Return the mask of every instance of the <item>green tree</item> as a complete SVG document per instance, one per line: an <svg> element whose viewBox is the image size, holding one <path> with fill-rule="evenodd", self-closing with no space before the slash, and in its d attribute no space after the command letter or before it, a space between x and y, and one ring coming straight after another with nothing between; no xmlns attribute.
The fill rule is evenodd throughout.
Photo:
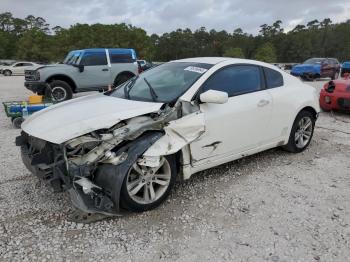
<svg viewBox="0 0 350 262"><path fill-rule="evenodd" d="M257 50L254 57L257 60L266 62L271 63L276 62L277 59L275 49L273 45L271 43L267 42L257 49Z"/></svg>
<svg viewBox="0 0 350 262"><path fill-rule="evenodd" d="M237 47L235 48L230 48L225 50L224 55L226 57L243 58L245 58L244 54L241 48Z"/></svg>

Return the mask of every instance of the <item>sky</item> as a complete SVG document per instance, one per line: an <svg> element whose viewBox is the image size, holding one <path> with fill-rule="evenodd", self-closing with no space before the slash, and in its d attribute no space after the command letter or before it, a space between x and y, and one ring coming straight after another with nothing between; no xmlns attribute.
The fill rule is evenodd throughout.
<svg viewBox="0 0 350 262"><path fill-rule="evenodd" d="M71 25L77 23L100 23L104 24L125 23L140 27L146 30L148 34L156 33L160 34L182 28L199 29L202 25L208 29L223 30L230 32L237 28L242 28L245 33L258 34L260 24L271 24L277 20L282 20L283 26L287 31L292 29L298 24L304 24L314 19L322 20L328 17L334 22L343 22L350 18L350 0L142 0L44 0L0 0L0 12L10 11L16 17L23 18L30 14L43 17L53 27L57 25L67 28Z"/></svg>

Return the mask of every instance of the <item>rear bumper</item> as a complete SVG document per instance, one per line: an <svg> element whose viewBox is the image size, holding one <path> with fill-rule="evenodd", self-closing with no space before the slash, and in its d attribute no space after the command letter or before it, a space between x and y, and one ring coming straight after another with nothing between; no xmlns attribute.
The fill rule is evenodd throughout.
<svg viewBox="0 0 350 262"><path fill-rule="evenodd" d="M35 93L42 94L44 94L45 88L47 87L47 83L46 82L34 81L26 81L24 84L25 87L29 90Z"/></svg>

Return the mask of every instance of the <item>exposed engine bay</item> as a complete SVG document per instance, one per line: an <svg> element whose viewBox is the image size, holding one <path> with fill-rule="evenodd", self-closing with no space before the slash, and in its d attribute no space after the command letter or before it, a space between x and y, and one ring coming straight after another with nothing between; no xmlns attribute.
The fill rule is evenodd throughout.
<svg viewBox="0 0 350 262"><path fill-rule="evenodd" d="M129 169L136 161L140 166L156 167L160 162L162 156L173 154L185 150L179 156L180 166L179 173L183 172L180 167L190 162L190 156L189 143L198 138L204 131L204 116L200 111L198 105L186 102L178 102L173 106L165 105L157 112L144 115L121 121L110 128L97 130L69 140L61 144L56 144L31 136L24 132L16 140L16 145L21 147L23 161L28 169L37 176L51 185L55 192L68 191L74 206L85 213L95 213L107 215L117 215L121 213L121 209L119 201L121 186Z"/></svg>

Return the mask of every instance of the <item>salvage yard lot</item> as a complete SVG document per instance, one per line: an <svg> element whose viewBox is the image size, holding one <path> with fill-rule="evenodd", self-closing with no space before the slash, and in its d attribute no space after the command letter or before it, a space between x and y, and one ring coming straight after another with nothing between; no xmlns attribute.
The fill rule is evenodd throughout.
<svg viewBox="0 0 350 262"><path fill-rule="evenodd" d="M177 184L174 191L166 203L156 210L141 214L131 214L126 216L85 225L67 221L72 207L66 194L52 194L49 188L42 184L26 170L20 158L19 149L15 147L14 140L20 131L13 128L2 110L0 114L0 259L5 261L42 259L64 261L85 261L89 260L154 261L158 260L193 261L213 260L228 261L346 261L350 255L350 114L340 114L322 113L317 122L313 141L307 150L299 154L291 154L278 149L270 150L256 155L196 174L188 181ZM23 87L23 77L0 77L0 102L25 99L31 93ZM326 81L317 81L309 83L319 90Z"/></svg>

